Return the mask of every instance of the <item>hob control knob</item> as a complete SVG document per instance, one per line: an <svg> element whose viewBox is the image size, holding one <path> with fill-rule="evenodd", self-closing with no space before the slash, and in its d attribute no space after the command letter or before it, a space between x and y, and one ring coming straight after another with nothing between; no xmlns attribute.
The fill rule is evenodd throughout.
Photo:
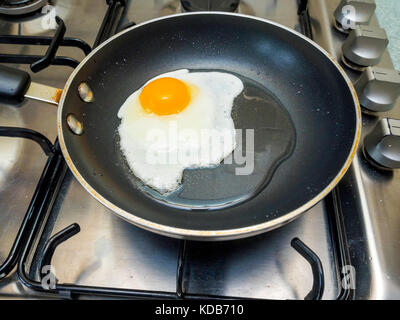
<svg viewBox="0 0 400 320"><path fill-rule="evenodd" d="M370 134L367 135L364 140L364 150L367 156L376 164L380 167L388 169L400 169L400 120L384 118L380 120Z"/></svg>
<svg viewBox="0 0 400 320"><path fill-rule="evenodd" d="M334 13L335 21L339 30L346 32L350 31L355 28L357 24L368 24L370 20L376 9L376 5L374 0L342 0L337 8Z"/></svg>
<svg viewBox="0 0 400 320"><path fill-rule="evenodd" d="M400 95L400 72L392 69L386 69L374 67L368 67L363 73L359 79L355 84L355 88L361 104L365 108L374 112L383 112L390 111L395 105L397 100Z"/></svg>
<svg viewBox="0 0 400 320"><path fill-rule="evenodd" d="M377 27L359 25L353 30L345 41L342 47L343 53L343 57L349 62L357 65L366 67L378 64L389 42L387 35L384 29Z"/></svg>

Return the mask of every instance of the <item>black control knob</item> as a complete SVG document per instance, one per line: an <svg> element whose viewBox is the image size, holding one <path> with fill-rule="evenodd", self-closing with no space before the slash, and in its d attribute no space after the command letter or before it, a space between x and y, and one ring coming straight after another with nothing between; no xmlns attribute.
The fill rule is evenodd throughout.
<svg viewBox="0 0 400 320"><path fill-rule="evenodd" d="M342 48L344 61L345 64L351 67L353 65L358 66L361 68L375 65L379 63L383 54L388 46L389 41L386 33L384 29L377 27L365 26L359 25L351 32L343 44Z"/></svg>
<svg viewBox="0 0 400 320"><path fill-rule="evenodd" d="M395 105L397 100L400 95L400 72L392 69L386 69L374 67L368 67L355 84L355 88L361 104L364 108L374 112L383 112L390 111Z"/></svg>

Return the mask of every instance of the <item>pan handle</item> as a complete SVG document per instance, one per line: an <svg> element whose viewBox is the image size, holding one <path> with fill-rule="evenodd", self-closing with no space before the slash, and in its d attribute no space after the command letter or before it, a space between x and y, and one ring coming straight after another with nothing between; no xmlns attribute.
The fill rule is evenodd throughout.
<svg viewBox="0 0 400 320"><path fill-rule="evenodd" d="M0 65L0 101L11 104L16 105L20 104L24 99L25 95L27 92L31 83L31 79L30 75L26 72L21 70L8 67Z"/></svg>
<svg viewBox="0 0 400 320"><path fill-rule="evenodd" d="M57 106L63 90L32 82L29 74L24 71L6 66L0 65L0 102L15 105L22 103L25 97L46 102Z"/></svg>

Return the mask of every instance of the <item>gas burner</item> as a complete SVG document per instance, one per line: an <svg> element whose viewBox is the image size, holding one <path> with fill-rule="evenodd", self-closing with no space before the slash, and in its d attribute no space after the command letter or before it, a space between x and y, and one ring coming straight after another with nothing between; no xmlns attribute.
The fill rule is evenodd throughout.
<svg viewBox="0 0 400 320"><path fill-rule="evenodd" d="M222 11L239 13L249 15L255 15L253 9L246 2L238 0L220 1L223 5L218 7L214 5L211 6L207 5L209 1L198 1L172 0L163 7L161 11L161 15L164 16L177 13L199 11ZM202 7L198 7L194 6L198 3L203 3ZM189 5L191 5L191 10L186 8L190 8ZM204 2L207 4L204 6ZM231 5L227 5L228 2Z"/></svg>
<svg viewBox="0 0 400 320"><path fill-rule="evenodd" d="M10 16L18 16L28 14L36 11L43 7L47 2L48 4L48 0L5 0L0 3L0 14Z"/></svg>
<svg viewBox="0 0 400 320"><path fill-rule="evenodd" d="M232 12L236 12L239 6L240 0L215 0L211 1L199 0L181 0L181 4L183 12L206 11L215 11Z"/></svg>

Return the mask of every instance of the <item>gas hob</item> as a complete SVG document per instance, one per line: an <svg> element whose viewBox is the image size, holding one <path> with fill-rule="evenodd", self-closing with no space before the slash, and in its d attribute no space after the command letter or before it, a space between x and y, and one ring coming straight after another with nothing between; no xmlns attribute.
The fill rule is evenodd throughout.
<svg viewBox="0 0 400 320"><path fill-rule="evenodd" d="M379 28L374 12L374 1L311 0L307 1L288 0L242 1L234 11L269 19L294 29L313 39L339 61L356 85L363 107L363 130L360 147L349 171L334 191L300 218L278 229L252 238L225 242L203 243L166 238L140 229L116 217L87 193L69 171L59 151L56 139L56 108L36 101L27 101L19 108L0 104L0 126L25 128L35 131L34 139L43 141L40 147L32 140L0 136L0 299L68 298L86 298L90 296L189 298L194 297L284 299L400 299L400 235L398 231L400 226L400 171L388 168L396 166L396 155L380 153L384 138L388 136L398 145L400 137L397 120L400 116L400 102L396 102L399 82L388 52L386 34ZM115 33L131 25L166 15L185 11L178 0L84 1L42 1L36 9L6 16L6 12L0 12L0 61L31 72L30 65L44 57L59 25L51 26L51 17L57 15L65 23L66 33L54 57L48 65L32 75L33 80L62 88L74 68L90 50ZM55 290L49 290L46 277L37 271L50 260L56 280ZM343 6L355 5L354 22L341 16ZM312 250L308 257L303 245ZM355 30L349 33L346 23Z"/></svg>

